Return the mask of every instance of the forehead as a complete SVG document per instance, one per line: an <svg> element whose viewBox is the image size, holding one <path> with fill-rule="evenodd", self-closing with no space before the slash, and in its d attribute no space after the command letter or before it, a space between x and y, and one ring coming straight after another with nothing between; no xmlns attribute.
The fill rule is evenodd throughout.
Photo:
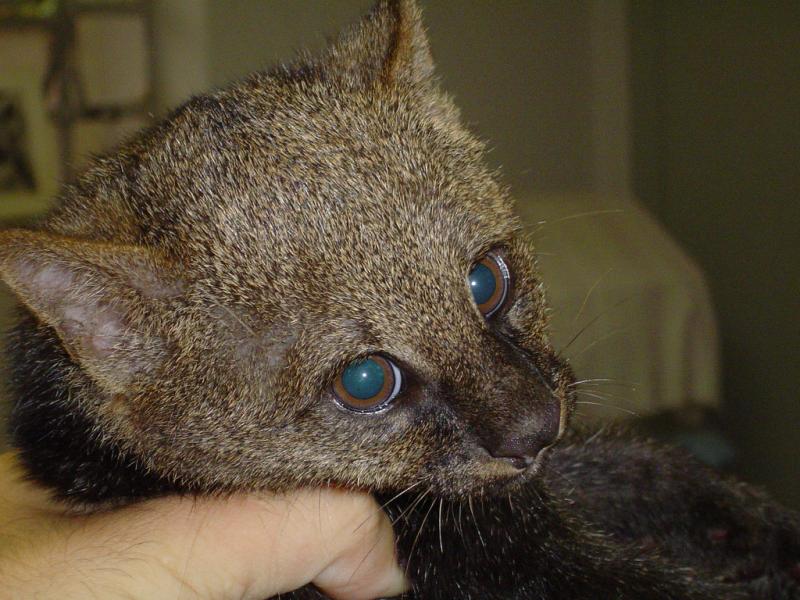
<svg viewBox="0 0 800 600"><path fill-rule="evenodd" d="M349 93L343 97L313 86L266 85L247 93L232 91L224 111L233 111L222 134L227 172L206 211L202 236L211 231L213 240L202 239L224 249L216 253L220 261L261 271L252 273L258 286L282 277L309 292L310 288L352 285L397 286L397 281L429 277L436 272L459 272L482 251L509 238L516 224L506 194L484 167L482 146L462 128L436 122L401 93Z"/></svg>

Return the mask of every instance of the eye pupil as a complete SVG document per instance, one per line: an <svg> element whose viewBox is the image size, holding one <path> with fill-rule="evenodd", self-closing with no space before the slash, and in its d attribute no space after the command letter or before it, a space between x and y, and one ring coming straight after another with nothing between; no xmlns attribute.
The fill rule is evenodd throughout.
<svg viewBox="0 0 800 600"><path fill-rule="evenodd" d="M341 376L341 383L347 393L353 397L362 400L367 400L373 398L379 394L383 388L385 383L385 376L383 367L372 359L368 359L360 361L354 362L345 369Z"/></svg>
<svg viewBox="0 0 800 600"><path fill-rule="evenodd" d="M474 264L467 277L467 282L474 301L482 315L488 318L502 307L508 296L510 281L510 272L505 262L500 256L493 253L488 253L481 260Z"/></svg>
<svg viewBox="0 0 800 600"><path fill-rule="evenodd" d="M356 412L376 412L388 407L391 402L400 392L402 386L403 376L398 366L386 357L375 354L351 363L337 376L333 383L333 392L336 400L340 406Z"/></svg>
<svg viewBox="0 0 800 600"><path fill-rule="evenodd" d="M497 286L496 278L491 269L482 263L478 263L471 271L469 275L469 285L472 292L475 304L482 305L489 301L495 293Z"/></svg>

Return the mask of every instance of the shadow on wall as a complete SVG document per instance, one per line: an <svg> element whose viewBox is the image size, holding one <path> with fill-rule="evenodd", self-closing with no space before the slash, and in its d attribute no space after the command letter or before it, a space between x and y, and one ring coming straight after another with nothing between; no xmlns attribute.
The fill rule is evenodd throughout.
<svg viewBox="0 0 800 600"><path fill-rule="evenodd" d="M723 418L739 452L741 475L766 486L785 502L800 509L800 468L797 461L797 434L800 429L800 321L796 312L800 295L800 170L797 165L800 154L800 37L796 33L800 17L800 2L668 3L651 0L630 3L629 17L633 63L634 153L636 193L703 268L709 281L721 328L723 369Z"/></svg>

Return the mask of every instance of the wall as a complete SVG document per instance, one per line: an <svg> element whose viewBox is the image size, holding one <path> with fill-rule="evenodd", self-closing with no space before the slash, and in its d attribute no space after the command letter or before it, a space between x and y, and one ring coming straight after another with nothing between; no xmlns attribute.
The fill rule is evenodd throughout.
<svg viewBox="0 0 800 600"><path fill-rule="evenodd" d="M800 322L798 315L800 292L800 100L800 2L755 3L743 2L712 3L639 1L630 3L631 46L634 59L632 80L635 188L638 196L659 218L706 271L722 331L724 415L730 432L741 451L741 469L747 478L767 485L786 501L800 507L800 470L797 466L797 436L800 429Z"/></svg>
<svg viewBox="0 0 800 600"><path fill-rule="evenodd" d="M447 90L453 94L465 117L478 133L491 139L493 163L503 166L504 175L516 191L571 191L592 189L596 175L594 139L596 122L593 105L596 76L593 43L603 50L614 52L605 39L593 37L593 18L611 18L622 2L524 2L422 1L424 20L430 34L432 49ZM238 0L234 2L211 2L208 7L209 80L219 86L250 71L291 59L297 48L322 46L325 34L333 35L344 26L356 21L373 3L369 0L337 0L321 4L307 0L288 0L266 3L259 0ZM608 65L599 64L601 84L609 80ZM609 140L608 132L598 131L601 140Z"/></svg>

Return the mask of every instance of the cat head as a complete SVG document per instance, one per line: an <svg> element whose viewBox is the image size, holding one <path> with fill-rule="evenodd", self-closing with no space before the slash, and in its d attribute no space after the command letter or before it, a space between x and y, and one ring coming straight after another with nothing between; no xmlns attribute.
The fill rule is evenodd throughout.
<svg viewBox="0 0 800 600"><path fill-rule="evenodd" d="M180 484L203 490L276 489L325 483L388 490L417 485L456 496L535 477L543 451L564 431L571 408L570 375L547 341L545 303L530 246L523 240L506 191L484 165L484 148L461 124L457 110L438 85L418 9L409 1L386 1L320 54L189 101L161 123L97 162L67 190L40 230L3 232L0 254L2 276L37 320L39 337L65 351L57 371L70 392L61 400L87 416L108 445L157 474Z"/></svg>

